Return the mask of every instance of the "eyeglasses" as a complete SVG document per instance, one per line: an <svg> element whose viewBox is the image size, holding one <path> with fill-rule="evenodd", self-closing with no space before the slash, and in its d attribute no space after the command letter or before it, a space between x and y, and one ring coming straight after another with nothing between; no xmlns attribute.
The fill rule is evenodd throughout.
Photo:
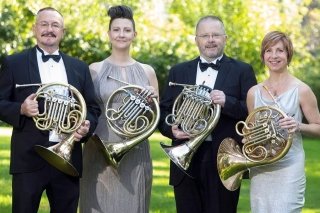
<svg viewBox="0 0 320 213"><path fill-rule="evenodd" d="M61 29L64 27L62 26L58 23L54 22L50 24L51 23L45 22L40 22L36 24L42 28L47 28L45 29L49 28L50 25L52 29L57 30Z"/></svg>
<svg viewBox="0 0 320 213"><path fill-rule="evenodd" d="M226 36L226 34L205 34L201 35L195 35L198 37L205 40L209 40L210 38L217 39L223 36Z"/></svg>

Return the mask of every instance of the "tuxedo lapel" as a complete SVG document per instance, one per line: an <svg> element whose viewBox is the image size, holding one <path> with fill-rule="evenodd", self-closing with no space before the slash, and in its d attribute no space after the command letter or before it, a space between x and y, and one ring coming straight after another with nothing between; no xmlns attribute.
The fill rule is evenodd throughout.
<svg viewBox="0 0 320 213"><path fill-rule="evenodd" d="M77 89L78 87L78 83L76 78L77 74L77 73L74 69L74 67L69 57L68 57L63 53L60 52L60 53L62 57L66 72L68 81L68 84L75 86Z"/></svg>
<svg viewBox="0 0 320 213"><path fill-rule="evenodd" d="M37 60L36 47L34 47L28 51L29 65L28 69L29 73L30 84L39 84L41 83L41 79L40 75L39 68ZM35 92L38 88L39 87L34 87L31 89Z"/></svg>
<svg viewBox="0 0 320 213"><path fill-rule="evenodd" d="M229 68L229 63L230 59L225 55L224 54L220 62L221 64L220 69L219 69L217 77L214 88L215 89L221 90L223 85L225 85L225 83L227 79L228 74L230 69Z"/></svg>
<svg viewBox="0 0 320 213"><path fill-rule="evenodd" d="M187 84L195 85L196 84L197 70L198 60L199 62L200 57L197 57L197 58L191 61L186 70L187 74L186 72L185 75L184 75L186 79Z"/></svg>
<svg viewBox="0 0 320 213"><path fill-rule="evenodd" d="M33 48L28 51L29 63L29 73L30 83L41 83L41 79L37 59L36 47ZM78 87L77 74L73 67L74 67L69 57L68 57L64 54L60 52L61 56L62 56L63 62L65 67L68 80L68 83L76 87ZM37 88L38 87L35 87L35 91Z"/></svg>

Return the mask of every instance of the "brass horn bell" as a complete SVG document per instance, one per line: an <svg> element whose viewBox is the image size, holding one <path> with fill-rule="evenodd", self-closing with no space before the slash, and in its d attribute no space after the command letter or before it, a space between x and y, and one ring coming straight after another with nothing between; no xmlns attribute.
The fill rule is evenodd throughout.
<svg viewBox="0 0 320 213"><path fill-rule="evenodd" d="M191 85L174 83L170 82L169 86L183 86L184 88L175 101L172 110L172 114L169 114L166 118L166 122L168 126L178 125L186 133L191 136L189 140L182 144L175 146L170 146L160 143L161 147L167 155L182 171L186 173L186 171L189 167L194 154L202 143L210 134L218 122L221 111L221 106L217 104L213 104L210 96L211 88L203 85Z"/></svg>
<svg viewBox="0 0 320 213"><path fill-rule="evenodd" d="M106 105L106 113L105 113L108 125L117 135L127 138L122 142L111 142L100 139L99 136L95 134L91 137L102 152L106 160L112 167L117 168L125 155L134 147L141 142L145 140L156 130L160 117L160 108L156 97L151 97L151 92L138 85L132 85L109 76L108 77L128 85L119 88L113 92L109 98ZM122 100L121 106L116 109L112 109L112 104L118 99Z"/></svg>
<svg viewBox="0 0 320 213"><path fill-rule="evenodd" d="M85 102L80 92L76 88L70 85L59 83L50 83L48 84L34 84L16 85L16 87L40 86L36 93L35 100L44 100L44 112L37 115L33 119L37 128L44 131L47 130L52 131L58 134L64 133L68 135L64 140L50 147L45 147L37 144L34 148L37 153L50 164L59 170L71 176L79 176L78 172L71 162L71 156L75 141L73 133L77 130L85 119L87 111Z"/></svg>
<svg viewBox="0 0 320 213"><path fill-rule="evenodd" d="M281 128L278 124L279 120L287 116L283 111L276 107L270 106L264 106L255 109L254 111L250 113L245 122L241 121L236 124L236 130L239 135L244 137L244 143L242 149L240 147L234 139L230 138L224 139L220 145L217 156L217 167L220 178L223 184L228 190L233 191L239 188L242 178L244 172L253 167L265 165L273 163L283 158L291 147L293 137L293 133Z"/></svg>

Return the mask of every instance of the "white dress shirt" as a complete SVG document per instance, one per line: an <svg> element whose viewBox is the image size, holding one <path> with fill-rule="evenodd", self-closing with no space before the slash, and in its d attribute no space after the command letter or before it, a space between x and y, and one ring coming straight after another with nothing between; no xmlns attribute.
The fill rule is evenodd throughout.
<svg viewBox="0 0 320 213"><path fill-rule="evenodd" d="M54 61L51 57L48 61L44 62L43 62L42 58L42 54L37 48L37 59L38 65L41 81L42 84L46 84L55 82L59 83L68 84L68 81L65 67L62 58L58 62ZM56 130L52 130L49 134L49 141L52 142L59 142L65 138L66 138L66 134L57 134ZM64 95L69 92L62 88L59 90L58 86L56 90L57 91L62 95ZM59 55L59 50L56 50L53 54ZM46 56L48 54L44 49L43 51Z"/></svg>
<svg viewBox="0 0 320 213"><path fill-rule="evenodd" d="M196 84L199 85L205 85L211 88L212 90L214 87L215 83L218 73L218 71L213 69L214 68L208 67L209 68L205 71L201 71L198 63L197 69ZM209 63L201 56L200 57L201 62L205 63ZM219 60L223 57L221 56L220 56L212 62L210 62L216 64L217 60Z"/></svg>
<svg viewBox="0 0 320 213"><path fill-rule="evenodd" d="M201 70L198 63L197 69L196 84L199 85L205 85L211 88L212 89L214 88L216 80L218 73L218 71L210 67L205 71L201 71ZM215 63L223 57L224 56L220 56L212 62L211 63L217 64ZM200 55L200 59L202 63L209 63L201 56ZM212 138L210 134L205 140L206 141L212 141Z"/></svg>
<svg viewBox="0 0 320 213"><path fill-rule="evenodd" d="M41 83L45 84L48 83L57 82L61 83L68 84L68 82L65 67L62 58L57 62L55 62L51 57L48 61L44 62L42 60L42 54L38 49L37 52L37 58L40 75L41 79ZM59 50L56 50L53 54L59 55ZM49 54L47 52L43 50L45 55Z"/></svg>

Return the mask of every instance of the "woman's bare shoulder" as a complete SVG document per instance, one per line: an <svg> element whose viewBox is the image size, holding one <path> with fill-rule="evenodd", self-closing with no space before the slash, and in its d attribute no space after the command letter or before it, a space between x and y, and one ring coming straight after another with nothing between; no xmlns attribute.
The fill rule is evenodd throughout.
<svg viewBox="0 0 320 213"><path fill-rule="evenodd" d="M98 61L100 62L95 62L89 65L90 73L93 80L95 79L101 70L102 66L104 61Z"/></svg>
<svg viewBox="0 0 320 213"><path fill-rule="evenodd" d="M97 62L93 62L93 63L89 65L90 70L99 71L100 71L104 61L101 61Z"/></svg>
<svg viewBox="0 0 320 213"><path fill-rule="evenodd" d="M151 65L142 63L140 62L138 62L143 68L146 72L150 74L151 72L151 74L155 73L155 71Z"/></svg>

